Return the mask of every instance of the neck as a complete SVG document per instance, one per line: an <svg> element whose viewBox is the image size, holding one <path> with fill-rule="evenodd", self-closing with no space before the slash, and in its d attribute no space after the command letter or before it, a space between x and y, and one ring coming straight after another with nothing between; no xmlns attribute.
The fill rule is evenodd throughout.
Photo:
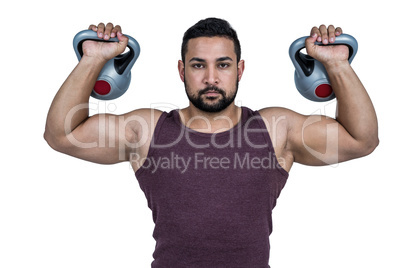
<svg viewBox="0 0 402 268"><path fill-rule="evenodd" d="M233 104L229 105L226 109L220 112L214 113L210 113L202 111L195 107L190 103L190 106L181 110L180 111L180 117L183 124L187 127L199 132L208 133L217 133L226 131L234 127L241 119L241 108Z"/></svg>

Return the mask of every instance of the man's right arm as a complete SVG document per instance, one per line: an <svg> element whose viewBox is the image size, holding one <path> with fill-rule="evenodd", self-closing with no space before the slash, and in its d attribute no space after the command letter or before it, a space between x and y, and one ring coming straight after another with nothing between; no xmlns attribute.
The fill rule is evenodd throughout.
<svg viewBox="0 0 402 268"><path fill-rule="evenodd" d="M145 109L133 111L124 115L100 114L89 117L88 103L90 95L101 69L108 60L122 53L127 45L127 38L122 35L120 27L110 24L106 26L100 24L97 28L99 37L101 31L103 38L106 34L110 37L118 36L119 42L109 43L88 41L83 44L84 55L76 67L63 84L57 93L49 109L44 136L49 145L56 150L73 156L93 162L105 164L110 164L129 160L130 153L145 149L150 141L156 122L160 115L160 111Z"/></svg>

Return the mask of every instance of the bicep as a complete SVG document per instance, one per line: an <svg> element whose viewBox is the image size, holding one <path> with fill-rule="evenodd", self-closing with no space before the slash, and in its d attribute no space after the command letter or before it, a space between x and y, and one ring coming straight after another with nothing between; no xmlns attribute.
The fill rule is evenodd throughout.
<svg viewBox="0 0 402 268"><path fill-rule="evenodd" d="M138 110L123 115L101 114L94 115L86 120L70 133L66 136L64 141L63 152L78 158L97 163L104 164L112 164L130 160L130 154L148 142L151 136L152 127L150 125L150 115L156 113L151 113L150 110Z"/></svg>
<svg viewBox="0 0 402 268"><path fill-rule="evenodd" d="M317 115L305 116L293 112L288 115L289 121L289 142L288 142L291 152L293 153L295 162L303 164L316 166L319 165L329 165L349 160L359 156L359 144L346 130L341 124L334 119L325 116Z"/></svg>
<svg viewBox="0 0 402 268"><path fill-rule="evenodd" d="M63 152L72 156L89 161L102 164L111 164L125 161L127 158L125 147L120 146L125 143L127 134L124 132L124 128L119 124L121 116L119 116L108 114L97 114L87 119L66 136L63 142Z"/></svg>

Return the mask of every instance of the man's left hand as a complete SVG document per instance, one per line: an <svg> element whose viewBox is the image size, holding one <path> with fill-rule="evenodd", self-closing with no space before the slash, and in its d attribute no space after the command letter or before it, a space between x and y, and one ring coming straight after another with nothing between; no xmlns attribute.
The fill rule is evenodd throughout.
<svg viewBox="0 0 402 268"><path fill-rule="evenodd" d="M342 34L342 29L339 27L335 28L333 25L329 25L328 28L324 25L321 25L319 28L315 27L312 28L309 39L308 37L305 43L307 52L310 56L321 62L321 63L325 65L329 65L338 63L348 61L349 51L347 46L343 45L332 45L335 41L336 37ZM316 45L315 42L320 42L324 45Z"/></svg>

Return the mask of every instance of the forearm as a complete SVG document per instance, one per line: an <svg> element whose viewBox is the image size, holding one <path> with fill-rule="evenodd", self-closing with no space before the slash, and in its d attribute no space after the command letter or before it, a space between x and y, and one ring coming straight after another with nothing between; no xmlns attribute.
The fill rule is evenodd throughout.
<svg viewBox="0 0 402 268"><path fill-rule="evenodd" d="M50 107L46 124L45 136L50 136L53 138L65 137L71 131L88 118L88 104L89 98L97 77L104 64L101 60L84 56L63 84L57 93ZM67 127L65 124L67 118L69 123Z"/></svg>
<svg viewBox="0 0 402 268"><path fill-rule="evenodd" d="M325 66L327 70L333 89L338 101L337 114L337 120L357 142L365 146L376 146L378 142L378 125L375 110L370 98L365 88L347 61L337 64L333 64Z"/></svg>

